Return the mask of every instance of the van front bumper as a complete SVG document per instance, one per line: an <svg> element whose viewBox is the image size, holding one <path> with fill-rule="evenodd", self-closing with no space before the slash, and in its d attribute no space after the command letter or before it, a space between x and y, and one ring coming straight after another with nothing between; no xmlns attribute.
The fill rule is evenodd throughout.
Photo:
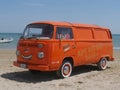
<svg viewBox="0 0 120 90"><path fill-rule="evenodd" d="M24 68L27 69L35 70L44 71L50 71L49 66L45 65L36 65L30 64L20 63L16 61L14 61L13 64L14 65L18 67Z"/></svg>

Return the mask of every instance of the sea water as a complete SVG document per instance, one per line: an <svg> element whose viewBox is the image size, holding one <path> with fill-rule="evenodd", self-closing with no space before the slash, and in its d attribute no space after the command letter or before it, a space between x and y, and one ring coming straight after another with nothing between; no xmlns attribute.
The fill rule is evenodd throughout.
<svg viewBox="0 0 120 90"><path fill-rule="evenodd" d="M17 43L19 39L22 34L20 33L0 33L0 39L3 38L13 38L14 40L12 42L8 43L0 43L0 49L16 49ZM113 39L113 45L115 50L120 50L120 34L114 34L112 35Z"/></svg>
<svg viewBox="0 0 120 90"><path fill-rule="evenodd" d="M3 38L13 38L13 41L9 43L0 43L0 49L16 49L17 43L19 39L22 34L18 33L0 33L0 39Z"/></svg>
<svg viewBox="0 0 120 90"><path fill-rule="evenodd" d="M113 37L113 41L114 49L116 50L120 50L120 34L114 34L112 35Z"/></svg>

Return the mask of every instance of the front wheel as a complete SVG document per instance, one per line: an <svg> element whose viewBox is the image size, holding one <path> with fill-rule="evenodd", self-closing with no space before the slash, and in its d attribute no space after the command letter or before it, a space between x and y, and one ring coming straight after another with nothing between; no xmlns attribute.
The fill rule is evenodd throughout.
<svg viewBox="0 0 120 90"><path fill-rule="evenodd" d="M99 62L98 61L97 65L100 71L101 70L105 70L107 67L107 58L101 58Z"/></svg>
<svg viewBox="0 0 120 90"><path fill-rule="evenodd" d="M72 72L72 65L69 61L65 61L65 63L64 61L61 67L57 72L58 79L59 78L65 78L70 76Z"/></svg>

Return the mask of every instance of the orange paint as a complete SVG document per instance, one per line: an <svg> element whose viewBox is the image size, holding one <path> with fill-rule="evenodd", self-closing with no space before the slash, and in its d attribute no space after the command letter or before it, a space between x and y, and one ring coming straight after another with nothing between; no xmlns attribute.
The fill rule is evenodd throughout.
<svg viewBox="0 0 120 90"><path fill-rule="evenodd" d="M17 61L14 61L14 65L18 67L27 68L31 70L48 71L55 71L59 70L62 64L66 59L72 63L73 65L73 67L86 64L97 63L101 60L100 59L104 57L108 59L109 60L113 60L113 49L112 38L110 30L106 28L100 27L95 25L79 24L64 22L35 22L26 26L26 28L23 34L19 40L18 42L17 51Z"/></svg>

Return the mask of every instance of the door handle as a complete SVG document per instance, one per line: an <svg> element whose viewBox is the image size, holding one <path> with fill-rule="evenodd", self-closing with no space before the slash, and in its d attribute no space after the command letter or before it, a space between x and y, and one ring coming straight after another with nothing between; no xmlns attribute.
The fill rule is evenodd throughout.
<svg viewBox="0 0 120 90"><path fill-rule="evenodd" d="M72 45L72 48L75 49L77 47L74 45Z"/></svg>

